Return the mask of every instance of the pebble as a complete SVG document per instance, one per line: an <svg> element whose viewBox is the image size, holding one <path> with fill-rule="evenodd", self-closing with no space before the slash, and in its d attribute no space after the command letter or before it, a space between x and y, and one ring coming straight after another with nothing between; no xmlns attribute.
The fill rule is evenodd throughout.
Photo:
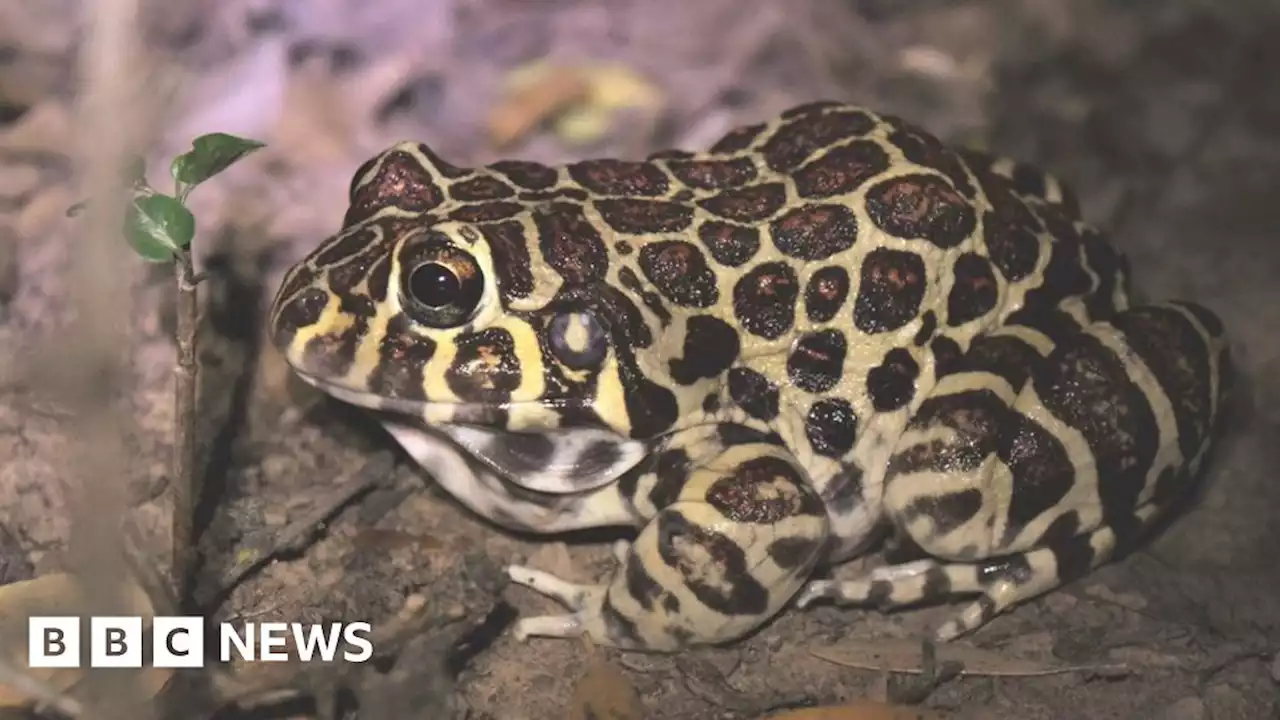
<svg viewBox="0 0 1280 720"><path fill-rule="evenodd" d="M1164 720L1202 720L1208 716L1206 704L1199 697L1189 696L1176 701L1166 707L1160 717Z"/></svg>
<svg viewBox="0 0 1280 720"><path fill-rule="evenodd" d="M1274 682L1280 683L1280 652L1277 652L1273 660L1271 667L1271 676Z"/></svg>

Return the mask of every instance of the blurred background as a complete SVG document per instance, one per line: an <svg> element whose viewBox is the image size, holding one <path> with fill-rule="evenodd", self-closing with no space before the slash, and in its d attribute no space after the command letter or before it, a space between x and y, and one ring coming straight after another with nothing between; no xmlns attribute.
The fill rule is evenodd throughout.
<svg viewBox="0 0 1280 720"><path fill-rule="evenodd" d="M268 145L193 194L199 266L218 274L207 287L206 381L217 388L208 414L224 501L206 541L228 555L246 535L284 525L338 475L387 442L341 410L297 388L273 351L259 351L262 314L285 268L339 227L352 173L368 157L402 138L426 142L453 165L475 165L510 157L553 163L598 156L637 158L662 148L703 149L736 125L759 122L797 103L841 99L903 116L948 140L1007 153L1051 168L1077 189L1088 216L1111 232L1132 260L1139 295L1194 298L1221 313L1232 330L1243 370L1241 426L1223 450L1205 506L1152 551L1015 614L1034 651L1086 662L1130 663L1148 671L1101 685L1073 675L1051 680L980 678L945 685L927 703L959 717L1030 718L1136 717L1277 718L1280 573L1275 565L1280 381L1279 243L1280 131L1280 9L1266 0L319 0L151 0L143 3L141 54L160 71L146 89L159 114L147 157L152 183L164 188L169 160L201 133L227 131ZM81 0L0 0L0 347L75 343L58 330L68 304L65 269L76 239L63 211L78 198L71 177ZM408 591L426 586L479 614L491 605L500 564L547 549L485 528L437 495L407 490L379 516L345 517L307 558L265 572L231 595L221 613L319 617L385 615ZM639 659L618 665L654 718L754 718L771 708L873 695L882 675L816 659L807 648L858 635L910 639L937 615L874 617L825 610L786 618L742 647L683 659ZM0 389L0 506L10 579L54 568L68 533L62 482L49 459L74 440L12 377ZM140 268L135 283L133 375L123 389L137 415L130 494L135 520L156 537L166 532L165 478L172 413L173 303L168 269ZM559 718L588 660L576 643L521 645L503 639L451 689L476 718ZM548 610L542 601L508 590L523 612ZM607 557L607 551L573 548L573 560ZM403 466L405 489L422 484Z"/></svg>

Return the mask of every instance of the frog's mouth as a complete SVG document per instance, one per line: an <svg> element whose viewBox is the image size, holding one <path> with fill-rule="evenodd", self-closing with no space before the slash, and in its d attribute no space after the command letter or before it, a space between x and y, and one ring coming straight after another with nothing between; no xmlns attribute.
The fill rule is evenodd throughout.
<svg viewBox="0 0 1280 720"><path fill-rule="evenodd" d="M625 437L605 428L587 427L561 427L517 431L485 424L482 419L488 409L463 404L431 403L384 397L351 389L303 372L298 372L304 381L343 402L366 409L395 416L401 420L413 418L448 438L462 450L514 484L531 491L558 495L583 493L612 483L650 454L651 447L646 442Z"/></svg>

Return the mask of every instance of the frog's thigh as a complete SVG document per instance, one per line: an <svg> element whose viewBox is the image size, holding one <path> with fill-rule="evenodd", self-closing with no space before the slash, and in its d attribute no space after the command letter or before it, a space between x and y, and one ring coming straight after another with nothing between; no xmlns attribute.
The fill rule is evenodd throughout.
<svg viewBox="0 0 1280 720"><path fill-rule="evenodd" d="M979 593L979 597L938 630L939 639L947 640L978 628L1010 606L1042 594L1107 562L1119 550L1128 550L1189 486L1217 421L1227 366L1221 326L1207 310L1180 303L1127 310L1109 323L1095 323L1042 357L1030 357L1034 381L990 357L969 363L965 371L945 377L921 408L890 462L885 495L886 509L898 531L935 558L874 570L868 577L850 582L823 581L809 585L800 604L826 596L842 604L865 603L894 606L941 600L953 595Z"/></svg>
<svg viewBox="0 0 1280 720"><path fill-rule="evenodd" d="M585 634L603 646L671 652L690 645L722 643L741 637L775 615L805 582L825 543L828 523L821 499L808 487L801 469L783 448L770 443L750 442L729 446L699 465L668 464L662 481L673 493L675 501L661 508L622 555L610 581L600 585L573 585L544 572L522 567L508 569L513 580L555 598L571 610L571 614L523 619L515 628L516 636L568 637ZM666 452L682 453L677 439Z"/></svg>

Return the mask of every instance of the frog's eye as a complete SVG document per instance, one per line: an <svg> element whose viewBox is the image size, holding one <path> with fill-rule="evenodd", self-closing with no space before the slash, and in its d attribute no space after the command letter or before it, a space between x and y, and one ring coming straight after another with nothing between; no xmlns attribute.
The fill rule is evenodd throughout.
<svg viewBox="0 0 1280 720"><path fill-rule="evenodd" d="M402 276L401 294L405 310L415 321L438 330L459 327L473 318L481 300L484 289L484 276L479 266L471 255L457 248L439 247L414 265L406 268Z"/></svg>

